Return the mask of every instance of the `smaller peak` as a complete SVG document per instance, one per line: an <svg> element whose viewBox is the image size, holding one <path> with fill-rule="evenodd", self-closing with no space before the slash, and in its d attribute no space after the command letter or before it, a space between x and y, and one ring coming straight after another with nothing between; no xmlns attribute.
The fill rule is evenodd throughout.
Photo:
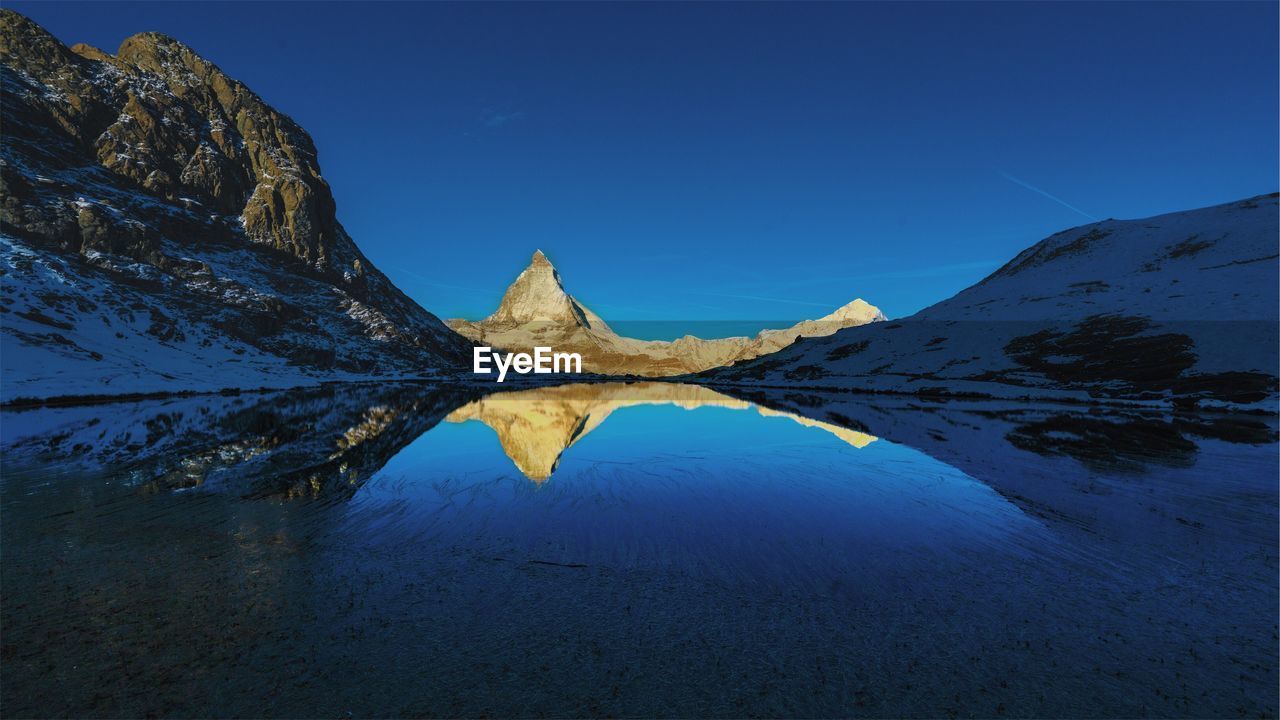
<svg viewBox="0 0 1280 720"><path fill-rule="evenodd" d="M175 61L182 64L207 63L200 55L187 45L167 35L153 31L147 31L130 36L123 41L115 55L122 60L149 70L155 70L154 64L164 64Z"/></svg>
<svg viewBox="0 0 1280 720"><path fill-rule="evenodd" d="M109 61L113 59L109 54L94 46L84 43L76 43L70 47L71 52L84 58L96 61Z"/></svg>
<svg viewBox="0 0 1280 720"><path fill-rule="evenodd" d="M187 46L170 36L156 31L145 31L133 35L125 39L122 44L130 44L143 43L161 47L172 47L182 49L188 49Z"/></svg>
<svg viewBox="0 0 1280 720"><path fill-rule="evenodd" d="M884 319L883 313L875 306L868 303L860 298L856 299L842 306L820 320L836 320L840 321L853 320L860 320L869 321L877 319Z"/></svg>

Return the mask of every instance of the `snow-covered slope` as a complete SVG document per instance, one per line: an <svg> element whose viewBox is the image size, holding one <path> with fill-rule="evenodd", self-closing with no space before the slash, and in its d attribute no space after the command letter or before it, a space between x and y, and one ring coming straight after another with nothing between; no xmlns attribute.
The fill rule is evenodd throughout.
<svg viewBox="0 0 1280 720"><path fill-rule="evenodd" d="M687 335L673 341L649 341L619 336L608 324L565 290L559 274L541 251L536 251L527 267L507 289L497 310L485 319L475 322L459 319L448 320L448 326L475 342L509 350L528 351L537 346L551 347L560 352L577 352L583 356L583 371L605 374L657 377L696 372L771 353L792 343L798 337L826 336L839 329L884 320L884 315L875 307L858 298L821 319L804 321L786 329L765 330L752 337L705 339Z"/></svg>
<svg viewBox="0 0 1280 720"><path fill-rule="evenodd" d="M1212 207L1132 221L1109 220L1063 231L1027 249L989 277L945 301L903 320L847 329L825 338L806 339L774 355L704 374L711 382L753 385L804 385L868 391L1082 400L1110 400L1274 406L1276 394L1278 307L1280 300L1280 264L1277 260L1277 196L1273 194Z"/></svg>
<svg viewBox="0 0 1280 720"><path fill-rule="evenodd" d="M299 385L327 379L448 373L466 368L467 343L398 290L366 259L337 221L335 202L320 172L312 140L299 126L186 46L162 35L147 32L127 39L115 56L81 44L69 49L30 20L12 11L0 11L0 80L3 90L3 131L0 142L0 399Z"/></svg>

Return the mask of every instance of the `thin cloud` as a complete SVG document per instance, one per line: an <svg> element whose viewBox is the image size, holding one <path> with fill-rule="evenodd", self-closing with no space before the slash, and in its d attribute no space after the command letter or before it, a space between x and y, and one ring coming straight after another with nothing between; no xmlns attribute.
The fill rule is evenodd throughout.
<svg viewBox="0 0 1280 720"><path fill-rule="evenodd" d="M510 123L524 120L527 116L524 110L516 110L511 112L493 111L487 113L483 121L485 127L496 128L501 127Z"/></svg>
<svg viewBox="0 0 1280 720"><path fill-rule="evenodd" d="M611 312L616 311L622 311L631 313L646 314L653 314L652 308L647 309L643 309L625 305L619 305L611 303L592 303L587 309L597 308Z"/></svg>
<svg viewBox="0 0 1280 720"><path fill-rule="evenodd" d="M997 172L1006 179L1020 186L1043 196L1095 222L1100 219L1041 189L1030 184L1003 171L998 170Z"/></svg>
<svg viewBox="0 0 1280 720"><path fill-rule="evenodd" d="M432 280L413 271L401 268L397 268L394 272L398 274L408 275L416 280L421 284L448 289L458 290L486 294L493 294L493 289L485 289L441 283Z"/></svg>
<svg viewBox="0 0 1280 720"><path fill-rule="evenodd" d="M940 277L970 271L996 267L1004 262L1000 260L983 260L969 262L934 266L897 271L888 271L851 277L847 279L851 281L874 279L911 279Z"/></svg>
<svg viewBox="0 0 1280 720"><path fill-rule="evenodd" d="M848 276L840 276L816 278L811 277L784 283L775 283L757 284L752 287L774 290L796 287L807 287L816 285L848 284L867 280L886 279L913 279L939 277L1000 266L1004 261L988 259L984 260L891 271L887 271ZM736 283L727 287L744 287Z"/></svg>
<svg viewBox="0 0 1280 720"><path fill-rule="evenodd" d="M825 303L818 303L782 298L776 298L759 296L704 292L700 291L688 291L693 294L708 296L759 301L800 305L833 309L837 306Z"/></svg>

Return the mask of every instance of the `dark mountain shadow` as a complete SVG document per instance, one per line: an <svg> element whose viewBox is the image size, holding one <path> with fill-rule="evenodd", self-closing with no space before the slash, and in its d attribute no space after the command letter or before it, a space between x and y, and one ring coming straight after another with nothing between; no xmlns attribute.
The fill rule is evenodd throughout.
<svg viewBox="0 0 1280 720"><path fill-rule="evenodd" d="M217 395L59 408L36 408L8 412L4 421L20 429L2 443L7 466L41 465L73 466L126 480L137 492L150 493L202 488L253 499L345 501L405 446L443 421L458 423L476 420L492 428L516 469L537 484L551 477L563 452L618 410L640 405L675 405L683 408L720 407L743 410L754 408L763 416L784 415L804 425L824 429L852 447L862 447L876 439L835 424L765 409L697 385L656 382L489 386L436 386L417 383L328 385L317 388L227 396ZM90 492L110 493L104 485Z"/></svg>
<svg viewBox="0 0 1280 720"><path fill-rule="evenodd" d="M515 465L536 483L549 477L561 452L618 408L637 404L674 403L681 406L755 407L762 415L783 414L800 423L820 427L858 448L879 437L919 450L991 487L1032 515L1091 528L1110 522L1114 528L1150 512L1188 520L1197 499L1242 492L1265 508L1274 508L1274 479L1228 478L1198 469L1207 447L1221 467L1224 442L1232 453L1274 453L1277 423L1272 416L1174 413L1142 410L1104 411L1092 407L969 400L931 401L907 397L777 390L717 389L671 383L583 384L530 389L513 386L495 395L492 387L387 383L332 385L300 390L223 396L217 395L92 406L5 412L2 448L6 473L37 465L105 472L134 492L151 493L197 488L254 499L344 502L403 448L444 420L455 422L476 419L494 428ZM91 489L105 499L121 485Z"/></svg>
<svg viewBox="0 0 1280 720"><path fill-rule="evenodd" d="M1274 432L1265 422L1246 418L1213 418L1199 419L1175 416L1159 417L1110 414L1101 417L1084 413L1058 413L1041 420L1020 424L1006 434L1006 440L1014 446L1044 456L1064 456L1076 459L1089 469L1100 472L1143 473L1159 468L1188 468L1194 466L1198 447L1194 438L1211 438L1236 443L1259 444L1274 441Z"/></svg>
<svg viewBox="0 0 1280 720"><path fill-rule="evenodd" d="M941 400L848 393L818 393L716 386L719 391L777 410L817 419L908 446L956 468L993 489L1033 516L1097 533L1158 535L1175 527L1201 529L1218 521L1264 540L1274 530L1276 492L1274 478L1246 472L1235 476L1221 471L1246 454L1274 459L1278 417L1271 415L1189 413L976 400ZM1247 522L1223 515L1221 497L1247 497L1259 516Z"/></svg>
<svg viewBox="0 0 1280 720"><path fill-rule="evenodd" d="M28 417L36 427L32 433L4 440L6 469L37 463L57 463L89 469L106 469L129 480L129 484L143 494L206 486L250 498L345 500L405 446L440 422L450 412L484 394L474 387L382 383L334 385L288 391L232 396L206 396L59 409L44 409L6 413L5 422L20 428Z"/></svg>

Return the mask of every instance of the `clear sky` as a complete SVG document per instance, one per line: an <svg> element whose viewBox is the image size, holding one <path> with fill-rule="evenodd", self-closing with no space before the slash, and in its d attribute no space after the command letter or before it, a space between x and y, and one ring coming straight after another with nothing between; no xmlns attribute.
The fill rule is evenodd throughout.
<svg viewBox="0 0 1280 720"><path fill-rule="evenodd" d="M298 121L315 139L344 224L366 254L412 297L441 317L486 315L535 249L545 250L573 293L608 320L773 320L815 317L860 296L894 317L912 313L977 281L1021 249L1058 230L1108 217L1132 218L1224 202L1278 189L1277 3L676 4L8 3L70 44L81 40L112 52L128 34L156 29L188 44Z"/></svg>

